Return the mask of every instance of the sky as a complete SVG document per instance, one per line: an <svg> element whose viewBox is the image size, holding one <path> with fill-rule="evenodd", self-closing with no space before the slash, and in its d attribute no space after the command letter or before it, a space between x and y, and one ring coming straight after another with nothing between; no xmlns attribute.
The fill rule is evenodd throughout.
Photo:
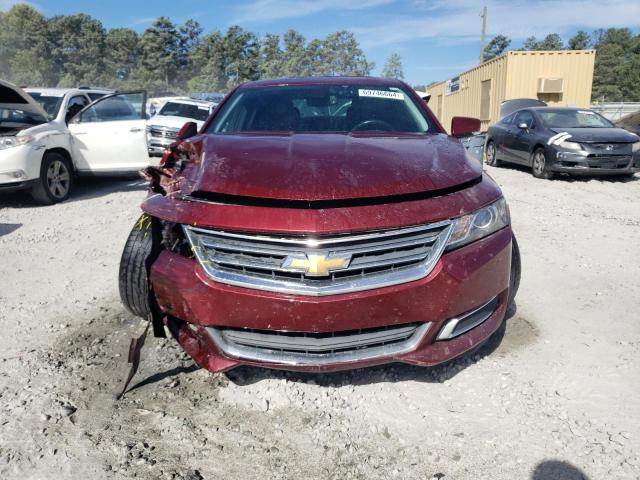
<svg viewBox="0 0 640 480"><path fill-rule="evenodd" d="M544 37L547 33L559 33L565 42L579 29L590 31L598 28L629 27L636 33L640 33L640 0L489 0L485 1L455 0L157 0L150 1L112 0L38 0L28 2L46 16L65 14L85 13L100 20L106 28L127 27L142 32L160 15L168 16L177 24L194 17L206 31L221 30L236 24L261 36L267 33L281 34L292 27L308 38L323 37L337 30L347 29L354 32L368 59L376 64L373 74L379 74L387 58L395 52L401 55L404 68L405 80L412 85L421 85L449 78L478 64L482 6L488 6L487 39L499 33L512 38L511 48L518 48L528 36ZM0 10L9 9L17 0L0 0Z"/></svg>

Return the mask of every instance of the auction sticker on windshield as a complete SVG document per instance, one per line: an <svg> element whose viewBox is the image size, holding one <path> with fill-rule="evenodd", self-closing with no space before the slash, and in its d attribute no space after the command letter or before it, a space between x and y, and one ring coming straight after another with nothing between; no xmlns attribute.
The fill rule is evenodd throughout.
<svg viewBox="0 0 640 480"><path fill-rule="evenodd" d="M359 89L357 94L361 97L366 97L381 98L397 100L404 100L404 94L400 92L396 92L379 90L363 89Z"/></svg>

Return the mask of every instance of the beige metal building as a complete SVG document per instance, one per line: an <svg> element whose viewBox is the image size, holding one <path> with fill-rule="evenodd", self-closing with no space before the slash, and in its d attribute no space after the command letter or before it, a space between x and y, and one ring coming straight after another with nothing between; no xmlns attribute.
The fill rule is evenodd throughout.
<svg viewBox="0 0 640 480"><path fill-rule="evenodd" d="M590 107L595 54L595 50L561 50L559 51L512 51L486 62L451 79L429 86L428 90L431 95L429 105L446 129L450 128L452 116L468 116L482 119L482 131L499 119L500 103L505 100L520 98L537 98L550 105L563 106Z"/></svg>

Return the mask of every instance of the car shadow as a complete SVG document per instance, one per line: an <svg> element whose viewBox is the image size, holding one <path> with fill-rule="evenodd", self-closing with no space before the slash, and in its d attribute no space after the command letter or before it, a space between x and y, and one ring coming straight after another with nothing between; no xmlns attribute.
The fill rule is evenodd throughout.
<svg viewBox="0 0 640 480"><path fill-rule="evenodd" d="M147 188L147 182L139 177L134 175L125 177L84 177L77 179L73 190L69 198L62 203L69 203L101 197L112 193L138 191L145 191ZM39 206L26 191L17 191L19 192L5 193L0 194L0 208L4 207L17 208L31 208Z"/></svg>
<svg viewBox="0 0 640 480"><path fill-rule="evenodd" d="M0 237L7 235L14 232L15 231L20 228L23 224L19 223L11 223L1 224L0 222Z"/></svg>
<svg viewBox="0 0 640 480"><path fill-rule="evenodd" d="M337 387L351 385L356 386L380 383L392 383L410 381L429 383L443 383L453 378L461 371L485 357L491 354L500 346L508 326L508 320L516 314L518 306L514 303L507 312L505 319L501 326L485 343L455 359L433 367L424 367L398 363L334 372L323 373L309 372L294 372L247 366L238 367L226 373L227 378L236 385L245 386L269 379L285 380L302 383L311 383L323 386Z"/></svg>
<svg viewBox="0 0 640 480"><path fill-rule="evenodd" d="M129 393L139 388L152 384L157 383L167 378L175 376L179 374L189 374L199 370L201 367L194 363L185 367L176 367L166 371L157 373L149 376L135 384L127 389L125 393Z"/></svg>
<svg viewBox="0 0 640 480"><path fill-rule="evenodd" d="M533 480L589 480L589 477L580 469L567 462L558 460L546 460L539 463L535 468L531 478Z"/></svg>
<svg viewBox="0 0 640 480"><path fill-rule="evenodd" d="M594 181L605 181L609 183L629 183L637 181L640 181L640 175L627 176L611 174L613 175L602 175L596 174L590 175L586 174L582 175L574 175L562 173L556 173L551 181L555 180L566 181L571 183L575 182L577 183ZM493 168L519 171L531 175L531 168L521 165L513 163L503 163L498 167L493 167Z"/></svg>

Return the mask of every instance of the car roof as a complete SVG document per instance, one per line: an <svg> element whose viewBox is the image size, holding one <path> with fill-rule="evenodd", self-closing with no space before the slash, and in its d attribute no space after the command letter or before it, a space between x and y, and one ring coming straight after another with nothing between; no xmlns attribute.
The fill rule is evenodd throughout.
<svg viewBox="0 0 640 480"><path fill-rule="evenodd" d="M36 92L41 93L46 95L57 96L63 96L70 92L77 93L103 93L107 94L115 92L112 90L100 88L81 88L83 89L75 88L51 88L47 87L43 88L37 87L27 87L23 89L27 92Z"/></svg>
<svg viewBox="0 0 640 480"><path fill-rule="evenodd" d="M242 84L239 88L253 88L266 87L281 86L328 85L348 85L361 84L387 86L395 86L400 87L406 85L399 80L386 78L374 77L334 76L316 76L314 77L290 77L262 80L255 81Z"/></svg>
<svg viewBox="0 0 640 480"><path fill-rule="evenodd" d="M176 98L172 98L168 99L165 103L180 103L194 105L215 106L217 102L213 102L204 100L196 99L185 97L180 97Z"/></svg>

